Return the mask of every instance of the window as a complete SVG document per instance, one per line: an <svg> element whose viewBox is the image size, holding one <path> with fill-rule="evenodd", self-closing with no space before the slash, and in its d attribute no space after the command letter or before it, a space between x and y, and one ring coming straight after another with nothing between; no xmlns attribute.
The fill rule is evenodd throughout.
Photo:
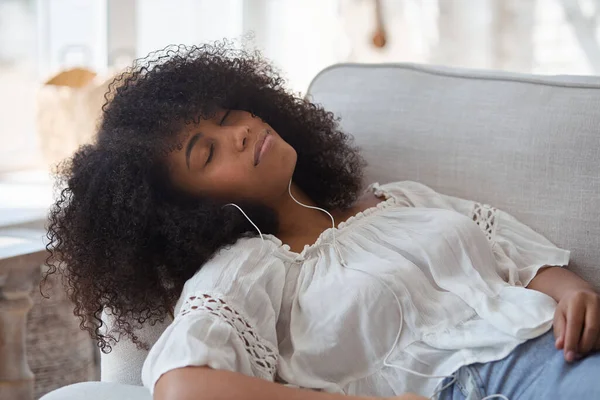
<svg viewBox="0 0 600 400"><path fill-rule="evenodd" d="M600 1L594 0L288 0L155 0L0 0L0 171L46 167L36 124L37 91L49 77L63 69L82 65L104 77L153 50L172 44L193 44L225 38L240 38L249 31L254 31L254 39L246 44L259 48L282 72L293 91L303 93L314 76L326 66L339 62L413 62L547 74L600 74L600 52L599 37ZM373 46L377 2L382 9L381 18L387 41L383 49Z"/></svg>

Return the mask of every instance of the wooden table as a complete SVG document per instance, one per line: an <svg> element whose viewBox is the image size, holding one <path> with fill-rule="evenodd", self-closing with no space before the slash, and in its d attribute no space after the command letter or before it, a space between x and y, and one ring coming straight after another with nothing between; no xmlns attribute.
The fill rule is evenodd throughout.
<svg viewBox="0 0 600 400"><path fill-rule="evenodd" d="M45 225L48 208L52 201L51 185L46 174L12 174L8 176L0 176L0 400L33 400L34 385L34 377L27 363L25 344L27 313L32 308L31 292L40 280L41 267L47 256L45 245Z"/></svg>

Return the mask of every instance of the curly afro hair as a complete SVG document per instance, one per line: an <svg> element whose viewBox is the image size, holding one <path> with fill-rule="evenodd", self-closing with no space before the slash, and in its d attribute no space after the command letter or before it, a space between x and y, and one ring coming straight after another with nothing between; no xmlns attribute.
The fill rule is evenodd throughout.
<svg viewBox="0 0 600 400"><path fill-rule="evenodd" d="M48 275L59 272L83 329L87 330L106 354L123 334L140 347L148 348L134 333L143 325L163 321L171 312L186 282L222 247L233 244L242 236L254 235L254 229L238 211L211 198L193 198L176 190L166 176L165 156L182 145L182 128L186 124L212 117L218 109L240 109L260 117L272 126L297 152L297 163L292 180L319 206L326 209L347 209L355 202L362 186L363 159L347 134L341 132L334 116L319 106L284 89L285 82L268 62L257 52L247 52L226 41L199 46L170 46L136 62L110 85L95 142L80 148L73 157L59 165L57 171L60 194L50 213ZM277 222L274 212L258 204L247 204L243 207L263 231L277 235ZM113 328L108 332L102 319L103 310L111 315Z"/></svg>

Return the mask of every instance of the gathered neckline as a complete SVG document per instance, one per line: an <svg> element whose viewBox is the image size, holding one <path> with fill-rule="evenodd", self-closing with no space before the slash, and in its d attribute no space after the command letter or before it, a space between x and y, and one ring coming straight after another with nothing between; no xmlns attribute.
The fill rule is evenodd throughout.
<svg viewBox="0 0 600 400"><path fill-rule="evenodd" d="M344 221L340 222L337 227L331 227L326 229L319 235L314 243L310 245L306 244L300 253L292 251L289 245L283 243L280 239L273 235L269 234L263 236L276 244L280 253L289 259L296 262L300 262L305 260L307 253L314 249L326 244L331 244L328 240L334 232L337 238L343 233L358 222L379 211L396 204L396 199L392 194L381 188L380 184L376 182L368 186L365 192L371 191L376 197L385 197L382 201L373 206L368 208L353 215Z"/></svg>

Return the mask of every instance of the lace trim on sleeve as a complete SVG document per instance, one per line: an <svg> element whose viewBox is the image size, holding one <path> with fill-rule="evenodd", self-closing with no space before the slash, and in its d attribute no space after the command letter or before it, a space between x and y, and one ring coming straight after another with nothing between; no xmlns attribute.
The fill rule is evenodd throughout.
<svg viewBox="0 0 600 400"><path fill-rule="evenodd" d="M495 236L497 221L497 214L498 210L491 206L484 204L479 203L475 203L473 209L471 216L473 220L479 227L484 233L489 241L493 241Z"/></svg>
<svg viewBox="0 0 600 400"><path fill-rule="evenodd" d="M179 315L183 316L200 311L207 312L217 317L231 326L237 333L244 344L253 365L272 379L275 375L277 363L277 351L272 348L262 337L258 335L253 326L249 323L247 319L230 306L224 299L218 296L204 293L202 294L189 296L186 300L181 309Z"/></svg>

